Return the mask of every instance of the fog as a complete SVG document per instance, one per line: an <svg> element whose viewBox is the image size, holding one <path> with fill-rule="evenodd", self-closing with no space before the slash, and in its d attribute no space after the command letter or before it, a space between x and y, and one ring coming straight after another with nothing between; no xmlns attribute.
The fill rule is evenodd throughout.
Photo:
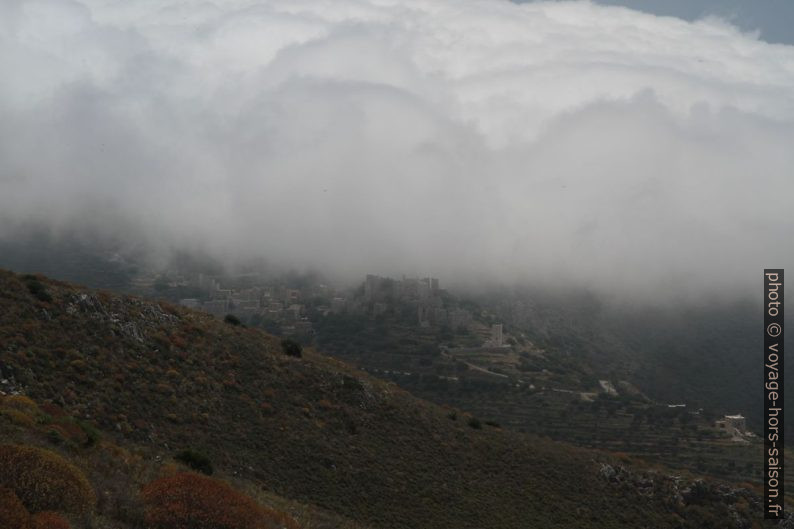
<svg viewBox="0 0 794 529"><path fill-rule="evenodd" d="M651 298L760 290L762 268L792 266L794 134L794 47L768 44L716 18L690 22L582 2L514 4L495 0L388 1L384 0L199 1L5 0L0 9L0 237L29 226L42 226L56 234L75 231L124 241L162 259L174 250L203 252L231 264L262 256L275 266L318 269L339 280L359 279L363 273L434 275L451 284L514 283L586 286L596 291Z"/></svg>

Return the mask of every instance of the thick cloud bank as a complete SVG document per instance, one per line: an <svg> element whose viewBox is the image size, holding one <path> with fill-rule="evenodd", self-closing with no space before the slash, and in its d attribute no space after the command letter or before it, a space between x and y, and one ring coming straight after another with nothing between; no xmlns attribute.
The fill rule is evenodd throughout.
<svg viewBox="0 0 794 529"><path fill-rule="evenodd" d="M26 223L126 237L159 249L175 247L207 251L232 261L258 255L282 265L313 266L347 278L369 271L386 274L425 273L461 280L565 280L611 290L656 291L673 287L760 286L760 267L792 265L794 222L794 47L769 45L715 18L692 23L580 2L517 4L484 0L391 1L383 0L151 0L131 2L104 0L6 0L0 4L0 217L7 233Z"/></svg>

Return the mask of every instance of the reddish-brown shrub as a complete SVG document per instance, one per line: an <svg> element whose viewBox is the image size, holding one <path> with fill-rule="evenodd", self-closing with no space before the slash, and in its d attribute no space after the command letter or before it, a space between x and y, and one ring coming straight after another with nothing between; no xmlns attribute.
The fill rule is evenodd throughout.
<svg viewBox="0 0 794 529"><path fill-rule="evenodd" d="M11 395L3 398L0 402L6 408L16 409L28 413L32 414L38 411L38 407L34 401L28 397L21 395Z"/></svg>
<svg viewBox="0 0 794 529"><path fill-rule="evenodd" d="M38 408L35 402L26 396L18 395L12 395L14 396L0 397L0 414L8 419L13 423L28 428L33 428L35 425L35 418L38 412Z"/></svg>
<svg viewBox="0 0 794 529"><path fill-rule="evenodd" d="M14 424L28 428L33 428L35 425L35 419L30 415L22 411L15 409L6 409L0 408L0 416L4 417L11 421Z"/></svg>
<svg viewBox="0 0 794 529"><path fill-rule="evenodd" d="M30 515L22 503L13 491L5 487L0 486L0 526L4 529L29 529Z"/></svg>
<svg viewBox="0 0 794 529"><path fill-rule="evenodd" d="M40 410L54 418L64 417L67 415L65 411L61 407L56 404L52 403L44 403L40 405Z"/></svg>
<svg viewBox="0 0 794 529"><path fill-rule="evenodd" d="M85 444L87 440L87 436L85 432L75 421L66 419L61 419L54 423L49 425L49 429L55 431L64 439L77 444Z"/></svg>
<svg viewBox="0 0 794 529"><path fill-rule="evenodd" d="M92 510L95 503L95 496L92 488L87 479L79 469L57 454L47 450L28 446L16 445L0 445L0 484L12 490L30 512L59 511L79 515L85 514Z"/></svg>
<svg viewBox="0 0 794 529"><path fill-rule="evenodd" d="M31 529L70 529L70 524L63 516L58 513L50 511L46 511L33 515L31 518Z"/></svg>
<svg viewBox="0 0 794 529"><path fill-rule="evenodd" d="M183 336L177 335L170 335L170 342L173 347L179 349L183 349L187 347L187 342Z"/></svg>
<svg viewBox="0 0 794 529"><path fill-rule="evenodd" d="M321 399L317 404L319 408L326 411L336 409L337 407L327 399Z"/></svg>
<svg viewBox="0 0 794 529"><path fill-rule="evenodd" d="M237 491L225 482L190 472L180 472L157 479L143 488L142 493L148 527L154 529L299 529L297 523L286 514L262 507L249 497Z"/></svg>

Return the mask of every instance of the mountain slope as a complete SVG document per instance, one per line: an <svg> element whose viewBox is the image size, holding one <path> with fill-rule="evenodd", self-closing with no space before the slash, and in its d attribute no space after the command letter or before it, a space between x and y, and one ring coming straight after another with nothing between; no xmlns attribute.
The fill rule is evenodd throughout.
<svg viewBox="0 0 794 529"><path fill-rule="evenodd" d="M310 351L301 358L285 357L276 338L257 330L235 327L203 314L163 304L87 290L41 278L0 271L0 365L7 390L22 391L40 402L55 401L76 417L92 421L120 442L142 445L166 458L187 447L202 451L226 473L286 497L315 504L358 521L383 528L508 528L599 527L742 527L749 516L757 517L757 498L745 490L734 492L731 500L715 493L691 500L686 484L640 468L616 471L603 454L493 428L415 398L398 388L360 373L342 363Z"/></svg>

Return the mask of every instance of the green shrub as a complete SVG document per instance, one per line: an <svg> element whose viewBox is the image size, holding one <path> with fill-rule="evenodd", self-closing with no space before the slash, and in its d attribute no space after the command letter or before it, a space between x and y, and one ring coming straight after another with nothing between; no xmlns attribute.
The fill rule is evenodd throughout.
<svg viewBox="0 0 794 529"><path fill-rule="evenodd" d="M52 298L42 283L35 279L28 279L26 282L29 292L41 301L47 302L51 302Z"/></svg>
<svg viewBox="0 0 794 529"><path fill-rule="evenodd" d="M175 455L176 460L181 462L193 469L207 475L212 475L214 471L213 467L209 458L203 454L190 450L184 450Z"/></svg>
<svg viewBox="0 0 794 529"><path fill-rule="evenodd" d="M86 437L84 445L88 447L95 446L99 442L101 434L97 429L90 424L82 421L77 421L77 423L84 433Z"/></svg>
<svg viewBox="0 0 794 529"><path fill-rule="evenodd" d="M285 339L281 341L282 352L288 356L298 357L298 358L302 357L302 346L297 342L293 340L289 339Z"/></svg>
<svg viewBox="0 0 794 529"><path fill-rule="evenodd" d="M65 440L61 432L54 428L52 428L47 431L46 436L48 441L53 444L57 445L62 444Z"/></svg>
<svg viewBox="0 0 794 529"><path fill-rule="evenodd" d="M471 428L476 429L482 429L482 425L481 421L477 418L475 417L471 417L468 421L467 423Z"/></svg>
<svg viewBox="0 0 794 529"><path fill-rule="evenodd" d="M227 314L224 318L224 322L231 325L235 326L239 326L242 324L240 320L235 316L232 314Z"/></svg>

